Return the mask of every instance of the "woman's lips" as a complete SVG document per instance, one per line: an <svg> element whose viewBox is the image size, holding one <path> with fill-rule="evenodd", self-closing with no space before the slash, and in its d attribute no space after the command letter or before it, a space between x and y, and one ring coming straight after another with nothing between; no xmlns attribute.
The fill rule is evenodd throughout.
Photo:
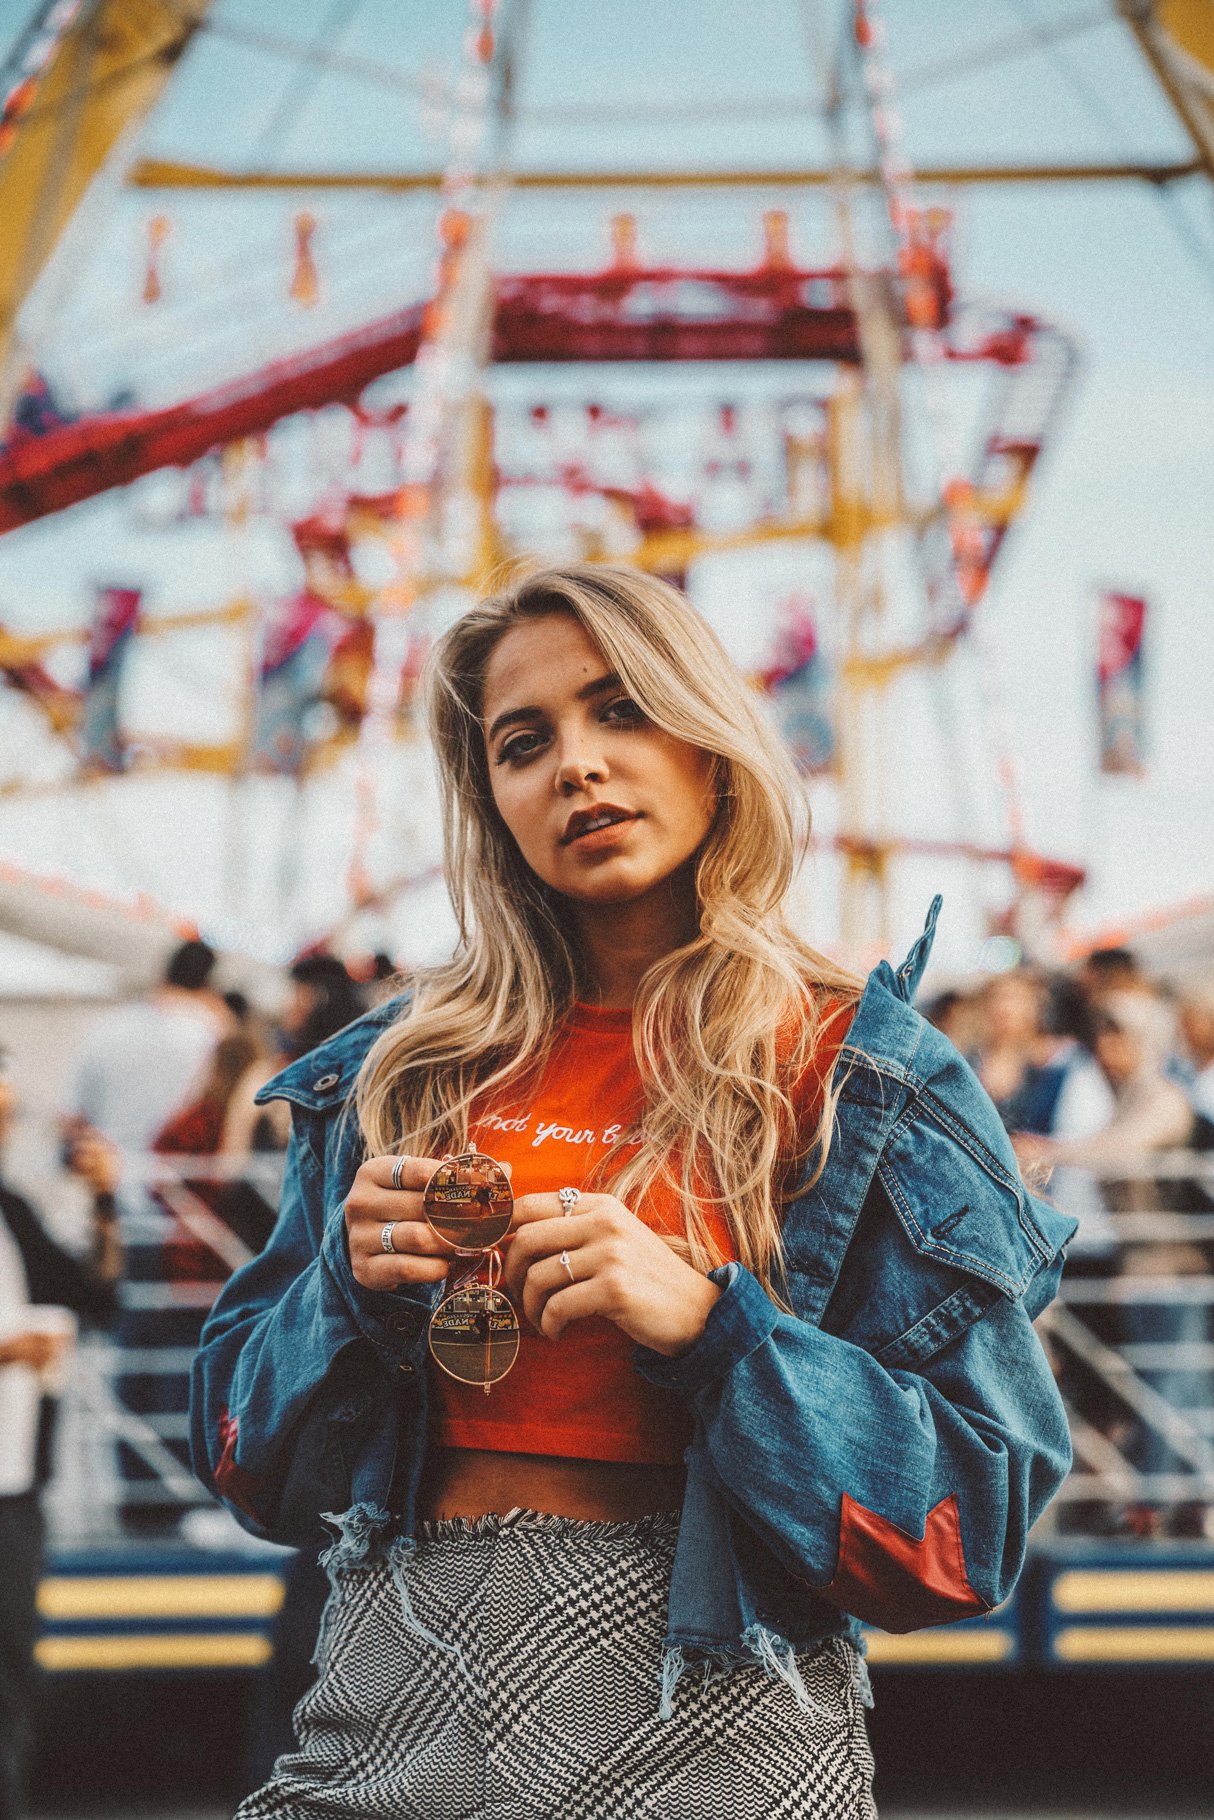
<svg viewBox="0 0 1214 1820"><path fill-rule="evenodd" d="M635 814L620 818L605 825L574 836L566 845L584 851L594 851L614 845L641 817Z"/></svg>

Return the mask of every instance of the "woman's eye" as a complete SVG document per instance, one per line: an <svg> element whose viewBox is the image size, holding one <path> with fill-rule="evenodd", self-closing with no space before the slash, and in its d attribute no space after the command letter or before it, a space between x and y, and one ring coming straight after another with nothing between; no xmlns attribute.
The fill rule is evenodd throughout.
<svg viewBox="0 0 1214 1820"><path fill-rule="evenodd" d="M526 731L515 735L503 743L498 752L497 763L519 763L532 755L543 744L543 735L537 731Z"/></svg>
<svg viewBox="0 0 1214 1820"><path fill-rule="evenodd" d="M609 703L604 711L604 717L629 724L637 724L645 719L644 712L637 703L628 697L622 696Z"/></svg>

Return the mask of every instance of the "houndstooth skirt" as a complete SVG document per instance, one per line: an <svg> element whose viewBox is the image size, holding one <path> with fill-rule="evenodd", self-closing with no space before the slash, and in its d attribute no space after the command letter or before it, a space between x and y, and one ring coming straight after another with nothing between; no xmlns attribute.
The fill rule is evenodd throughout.
<svg viewBox="0 0 1214 1820"><path fill-rule="evenodd" d="M662 1641L678 1518L664 1515L629 1523L584 1522L516 1510L504 1516L426 1524L410 1557L337 1570L323 1628L318 1680L295 1709L298 1749L279 1758L270 1782L243 1802L234 1820L874 1820L872 1761L865 1728L859 1655L840 1637L797 1659L791 1684L756 1663L711 1676L689 1667L674 1692L669 1719L659 1716Z"/></svg>

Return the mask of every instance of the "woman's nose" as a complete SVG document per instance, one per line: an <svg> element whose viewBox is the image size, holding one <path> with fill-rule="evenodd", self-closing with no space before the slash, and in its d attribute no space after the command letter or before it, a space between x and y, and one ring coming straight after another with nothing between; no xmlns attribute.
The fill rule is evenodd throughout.
<svg viewBox="0 0 1214 1820"><path fill-rule="evenodd" d="M604 762L589 755L584 749L561 755L556 775L557 788L564 795L568 796L584 788L591 783L601 783L606 780L607 770Z"/></svg>

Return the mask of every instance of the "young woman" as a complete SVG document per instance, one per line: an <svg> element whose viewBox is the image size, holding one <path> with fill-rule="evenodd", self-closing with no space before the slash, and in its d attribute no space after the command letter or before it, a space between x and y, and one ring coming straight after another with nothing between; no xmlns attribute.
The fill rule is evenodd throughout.
<svg viewBox="0 0 1214 1820"><path fill-rule="evenodd" d="M688 601L667 585L623 568L586 566L535 572L468 612L441 639L432 658L429 715L444 788L447 875L461 931L455 957L266 1086L293 1106L294 1131L284 1201L271 1245L219 1297L196 1365L192 1436L198 1470L256 1534L308 1547L335 1529L317 1683L296 1712L300 1746L240 1808L241 1820L369 1816L858 1816L873 1812L858 1618L899 1630L987 1611L1012 1589L1033 1522L1070 1464L1066 1423L1030 1319L1052 1295L1071 1223L1026 1195L996 1113L957 1051L910 1008L936 917L897 974L882 962L866 984L832 965L793 934L785 910L800 843L798 779L740 675ZM510 1170L515 1205L496 1302L486 1287L473 1322L428 1188L443 1159L472 1145ZM501 1176L465 1159L459 1193L491 1202ZM512 1346L510 1304L523 1328L513 1368L482 1390Z"/></svg>

